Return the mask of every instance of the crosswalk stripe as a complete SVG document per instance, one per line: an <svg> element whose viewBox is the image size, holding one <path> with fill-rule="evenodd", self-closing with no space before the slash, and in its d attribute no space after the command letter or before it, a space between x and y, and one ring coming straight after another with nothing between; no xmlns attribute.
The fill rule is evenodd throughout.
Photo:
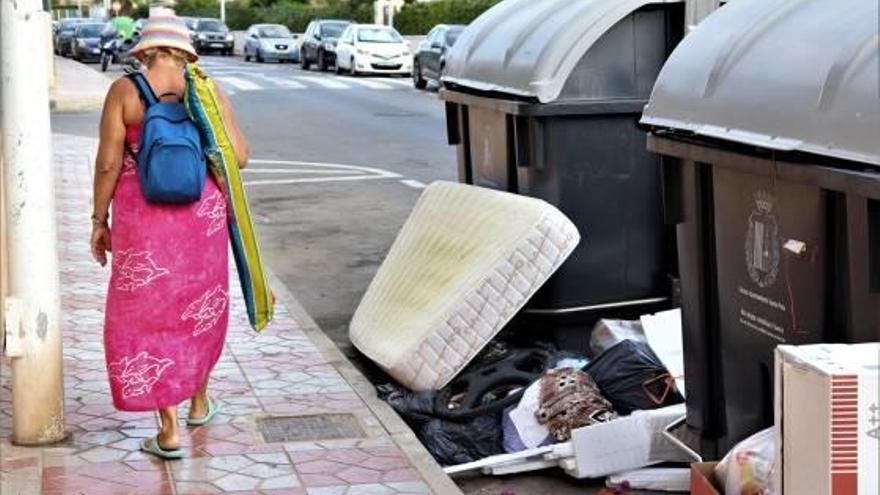
<svg viewBox="0 0 880 495"><path fill-rule="evenodd" d="M383 79L383 82L391 84L394 84L399 86L412 87L412 82L408 79L404 79L386 78L388 79Z"/></svg>
<svg viewBox="0 0 880 495"><path fill-rule="evenodd" d="M351 88L347 85L333 80L328 78L309 76L297 76L296 79L305 81L310 82L328 89L348 89Z"/></svg>
<svg viewBox="0 0 880 495"><path fill-rule="evenodd" d="M293 89L304 89L307 87L305 85L299 82L289 79L277 77L268 76L264 74L253 74L262 79L281 87Z"/></svg>
<svg viewBox="0 0 880 495"><path fill-rule="evenodd" d="M224 84L227 84L236 88L243 91L248 91L261 89L263 88L259 85L244 79L237 78L237 77L224 76L222 77L217 77L216 80Z"/></svg>
<svg viewBox="0 0 880 495"><path fill-rule="evenodd" d="M345 81L355 84L363 86L369 88L369 89L386 90L392 89L392 87L384 82L380 82L375 80L371 80L358 78L350 78Z"/></svg>

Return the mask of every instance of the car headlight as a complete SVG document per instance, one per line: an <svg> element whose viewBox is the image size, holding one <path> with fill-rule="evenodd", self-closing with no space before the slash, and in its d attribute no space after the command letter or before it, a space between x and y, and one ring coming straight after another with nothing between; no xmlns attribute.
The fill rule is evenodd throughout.
<svg viewBox="0 0 880 495"><path fill-rule="evenodd" d="M207 35L205 34L199 34L198 37L199 40L205 40L207 39Z"/></svg>
<svg viewBox="0 0 880 495"><path fill-rule="evenodd" d="M225 38L227 42L228 41L233 41L234 38L232 34L230 33L228 34L227 34Z"/></svg>
<svg viewBox="0 0 880 495"><path fill-rule="evenodd" d="M86 45L86 43L84 39L81 39L77 40L77 45L80 47L85 47Z"/></svg>

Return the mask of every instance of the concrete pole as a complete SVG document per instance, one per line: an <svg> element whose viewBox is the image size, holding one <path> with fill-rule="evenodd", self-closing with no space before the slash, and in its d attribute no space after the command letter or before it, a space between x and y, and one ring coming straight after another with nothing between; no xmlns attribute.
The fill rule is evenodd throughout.
<svg viewBox="0 0 880 495"><path fill-rule="evenodd" d="M701 21L715 10L719 8L720 4L720 0L686 0L685 24L688 32L693 31Z"/></svg>
<svg viewBox="0 0 880 495"><path fill-rule="evenodd" d="M51 160L51 142L47 72L46 64L33 62L33 54L45 52L47 39L43 27L48 14L42 11L40 0L0 0L0 105L3 109L0 124L4 170L4 193L8 258L8 293L4 324L7 340L7 353L12 359L12 441L17 444L36 445L56 442L64 438L63 403L63 375L60 318L60 302L53 170Z"/></svg>
<svg viewBox="0 0 880 495"><path fill-rule="evenodd" d="M226 11L225 6L225 0L220 0L220 18L223 23L225 23L225 15Z"/></svg>

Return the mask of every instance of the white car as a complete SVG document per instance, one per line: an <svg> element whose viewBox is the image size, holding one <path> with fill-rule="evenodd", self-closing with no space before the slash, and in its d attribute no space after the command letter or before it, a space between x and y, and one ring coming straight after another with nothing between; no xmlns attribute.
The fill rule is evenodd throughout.
<svg viewBox="0 0 880 495"><path fill-rule="evenodd" d="M376 74L411 75L413 57L407 42L393 27L381 25L361 24L351 24L340 36L336 49L336 73L346 71L353 75L372 73Z"/></svg>

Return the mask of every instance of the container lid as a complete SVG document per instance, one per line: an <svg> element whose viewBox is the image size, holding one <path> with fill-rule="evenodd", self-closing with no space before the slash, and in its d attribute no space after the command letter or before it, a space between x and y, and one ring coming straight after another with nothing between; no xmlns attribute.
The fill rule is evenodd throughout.
<svg viewBox="0 0 880 495"><path fill-rule="evenodd" d="M673 52L659 75L641 122L647 124L690 131L700 135L778 150L801 151L880 166L880 84L877 79L880 44L878 37L878 2L874 0L848 0L842 3L823 0L738 0L729 3L705 19Z"/></svg>
<svg viewBox="0 0 880 495"><path fill-rule="evenodd" d="M535 98L542 103L550 103L558 98L568 78L584 55L603 34L635 10L650 4L677 3L681 0L505 0L489 9L466 28L446 57L446 74L442 81L484 91L495 91L519 96Z"/></svg>

